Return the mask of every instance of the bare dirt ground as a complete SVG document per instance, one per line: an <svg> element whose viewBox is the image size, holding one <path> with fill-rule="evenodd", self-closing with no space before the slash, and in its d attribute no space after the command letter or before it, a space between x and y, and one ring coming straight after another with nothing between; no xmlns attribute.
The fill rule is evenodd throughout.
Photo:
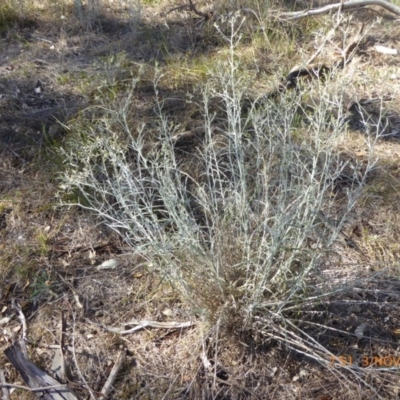
<svg viewBox="0 0 400 400"><path fill-rule="evenodd" d="M315 284L327 289L334 283L351 284L353 289L343 297L331 298L299 326L311 337L331 352L333 368L328 372L306 354L299 354L273 340L267 340L262 346L240 341L233 336L221 339L212 357L208 351L215 346L200 315L186 306L172 287L145 261L134 255L121 238L91 214L75 207L60 207L59 172L65 167L58 150L79 121L94 119L102 97L117 98L125 86L143 70L144 74L132 101L136 123L145 122L149 125L149 142L153 141L151 123L155 116L155 95L152 81L157 64L164 74L157 87L166 114L180 121L182 132L202 124L202 117L187 97L188 92L196 93L207 76L207 67L223 55L224 47L210 22L182 9L164 16L173 4L145 5L130 18L127 8L111 6L81 21L72 7L51 6L50 10L39 9L2 32L0 48L0 365L9 383L22 384L22 380L2 352L22 336L22 329L14 303L20 304L27 321L30 359L38 366L50 372L55 350L63 334L69 385L83 398L97 399L119 353L126 352L126 359L119 373L110 399L330 399L399 398L399 369L393 363L382 372L386 365L371 365L362 372L363 381L351 370L341 369L346 363L362 365L363 358L399 357L400 319L399 294L400 216L400 140L400 58L379 54L372 49L375 43L394 48L400 40L398 22L381 10L361 11L345 27L354 35L363 21L368 28L356 56L341 72L349 77L348 102L364 100L364 108L352 110L348 142L342 145L343 155L362 164L368 153L362 119L378 118L383 108L386 136L376 146L377 166L345 230L361 250L334 246L333 255L321 271L321 280ZM292 67L306 60L315 52L318 28L323 31L330 21L322 17L323 22L301 21L290 49L271 33L269 43L249 40L240 52L254 80L252 96L256 97L272 89ZM166 322L193 322L195 326L183 329L145 328L126 335L112 331L106 327L135 327L127 324L131 320ZM343 40L344 28L324 50L326 63ZM10 395L10 399L32 399L34 394L17 388ZM97 268L112 258L119 262L117 269ZM200 139L196 136L181 145L190 152ZM66 319L66 327L61 335L61 319ZM327 324L334 328L327 333L322 327ZM361 336L354 332L365 323Z"/></svg>

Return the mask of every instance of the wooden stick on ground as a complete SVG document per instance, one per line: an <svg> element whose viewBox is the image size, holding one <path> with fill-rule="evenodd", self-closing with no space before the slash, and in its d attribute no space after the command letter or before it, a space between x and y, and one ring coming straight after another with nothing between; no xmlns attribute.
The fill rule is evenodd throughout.
<svg viewBox="0 0 400 400"><path fill-rule="evenodd" d="M189 321L187 322L163 322L144 320L135 320L125 323L125 325L138 325L133 328L126 330L125 327L116 328L107 326L105 325L96 323L88 319L85 320L90 323L95 325L101 327L107 331L114 333L117 333L122 335L132 333L145 328L150 327L148 328L169 329L182 329L189 328L197 324Z"/></svg>
<svg viewBox="0 0 400 400"><path fill-rule="evenodd" d="M125 360L126 356L126 351L124 348L119 354L113 368L112 369L108 378L101 391L101 395L99 399L100 400L106 400L106 399L111 391L116 378Z"/></svg>

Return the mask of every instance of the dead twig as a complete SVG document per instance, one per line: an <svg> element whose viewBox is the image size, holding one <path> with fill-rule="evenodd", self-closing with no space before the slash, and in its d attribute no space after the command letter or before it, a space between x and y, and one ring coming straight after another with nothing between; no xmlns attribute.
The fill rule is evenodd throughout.
<svg viewBox="0 0 400 400"><path fill-rule="evenodd" d="M0 385L2 389L2 400L9 400L10 393L9 388L6 382L5 377L4 370L2 369L0 369Z"/></svg>
<svg viewBox="0 0 400 400"><path fill-rule="evenodd" d="M26 341L27 337L27 325L25 315L24 315L20 306L14 299L12 303L13 305L13 307L17 310L22 327L22 337L23 341Z"/></svg>
<svg viewBox="0 0 400 400"><path fill-rule="evenodd" d="M121 334L122 335L132 333L147 327L163 329L179 329L190 328L196 324L193 322L161 322L145 320L134 320L126 323L124 327L118 328L110 327L102 324L98 324L94 322L87 319L88 322L104 329L109 332ZM130 325L138 325L133 328L126 330L125 326L129 326Z"/></svg>
<svg viewBox="0 0 400 400"><path fill-rule="evenodd" d="M101 393L100 400L105 400L108 396L112 389L112 387L119 372L125 360L126 356L126 349L122 350L118 356L113 368L108 378L101 391Z"/></svg>
<svg viewBox="0 0 400 400"><path fill-rule="evenodd" d="M61 315L60 338L60 343L57 349L56 349L51 368L54 376L63 382L66 380L66 366L64 354L64 348L66 323L64 313L65 312L61 311Z"/></svg>
<svg viewBox="0 0 400 400"><path fill-rule="evenodd" d="M81 371L77 360L75 348L75 314L73 314L73 325L72 344L72 353L74 362L79 375L86 388L89 392L90 396L92 400L96 400L96 398L92 390L88 384Z"/></svg>
<svg viewBox="0 0 400 400"><path fill-rule="evenodd" d="M27 386L14 384L4 383L0 383L0 387L5 388L5 389L12 388L30 391L30 392L34 393L38 393L44 391L55 389L59 389L64 387L66 386L62 384L49 386L45 386L38 388L32 388Z"/></svg>

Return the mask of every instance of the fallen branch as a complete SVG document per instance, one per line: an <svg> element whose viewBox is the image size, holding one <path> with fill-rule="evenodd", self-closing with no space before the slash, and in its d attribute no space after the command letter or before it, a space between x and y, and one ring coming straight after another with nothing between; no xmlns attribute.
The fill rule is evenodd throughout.
<svg viewBox="0 0 400 400"><path fill-rule="evenodd" d="M108 396L112 389L112 387L114 383L118 373L122 366L125 360L126 356L126 350L122 350L118 356L113 368L108 378L101 391L101 393L100 400L105 400Z"/></svg>
<svg viewBox="0 0 400 400"><path fill-rule="evenodd" d="M86 320L90 323L98 326L104 329L109 332L121 334L122 335L132 333L139 330L143 329L147 327L163 329L182 329L191 327L196 324L193 322L161 322L145 320L134 320L126 323L124 327L116 328L107 326L102 324L98 324L92 321ZM130 325L138 325L133 328L126 330L125 326L129 326Z"/></svg>
<svg viewBox="0 0 400 400"><path fill-rule="evenodd" d="M333 4L328 5L317 9L307 10L295 12L286 12L279 15L285 17L290 20L299 19L311 16L320 15L339 10L344 11L367 6L379 6L395 14L400 16L400 7L393 4L388 1L382 0L354 0L350 1Z"/></svg>
<svg viewBox="0 0 400 400"><path fill-rule="evenodd" d="M40 392L43 399L48 400L78 400L75 394L69 389L67 385L62 385L56 380L47 374L28 359L21 349L21 344L25 344L24 340L22 340L7 348L4 353L7 358L20 374L25 383L30 388L22 387L23 388L35 392ZM11 387L10 385L6 385L6 387Z"/></svg>

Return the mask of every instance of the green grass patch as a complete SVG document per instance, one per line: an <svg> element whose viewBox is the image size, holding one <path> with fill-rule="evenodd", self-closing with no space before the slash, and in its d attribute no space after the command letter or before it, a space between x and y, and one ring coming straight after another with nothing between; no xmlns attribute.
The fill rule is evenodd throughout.
<svg viewBox="0 0 400 400"><path fill-rule="evenodd" d="M19 19L19 15L17 11L9 4L5 2L6 3L3 2L0 6L0 33L2 33L6 31L12 27L17 23Z"/></svg>

